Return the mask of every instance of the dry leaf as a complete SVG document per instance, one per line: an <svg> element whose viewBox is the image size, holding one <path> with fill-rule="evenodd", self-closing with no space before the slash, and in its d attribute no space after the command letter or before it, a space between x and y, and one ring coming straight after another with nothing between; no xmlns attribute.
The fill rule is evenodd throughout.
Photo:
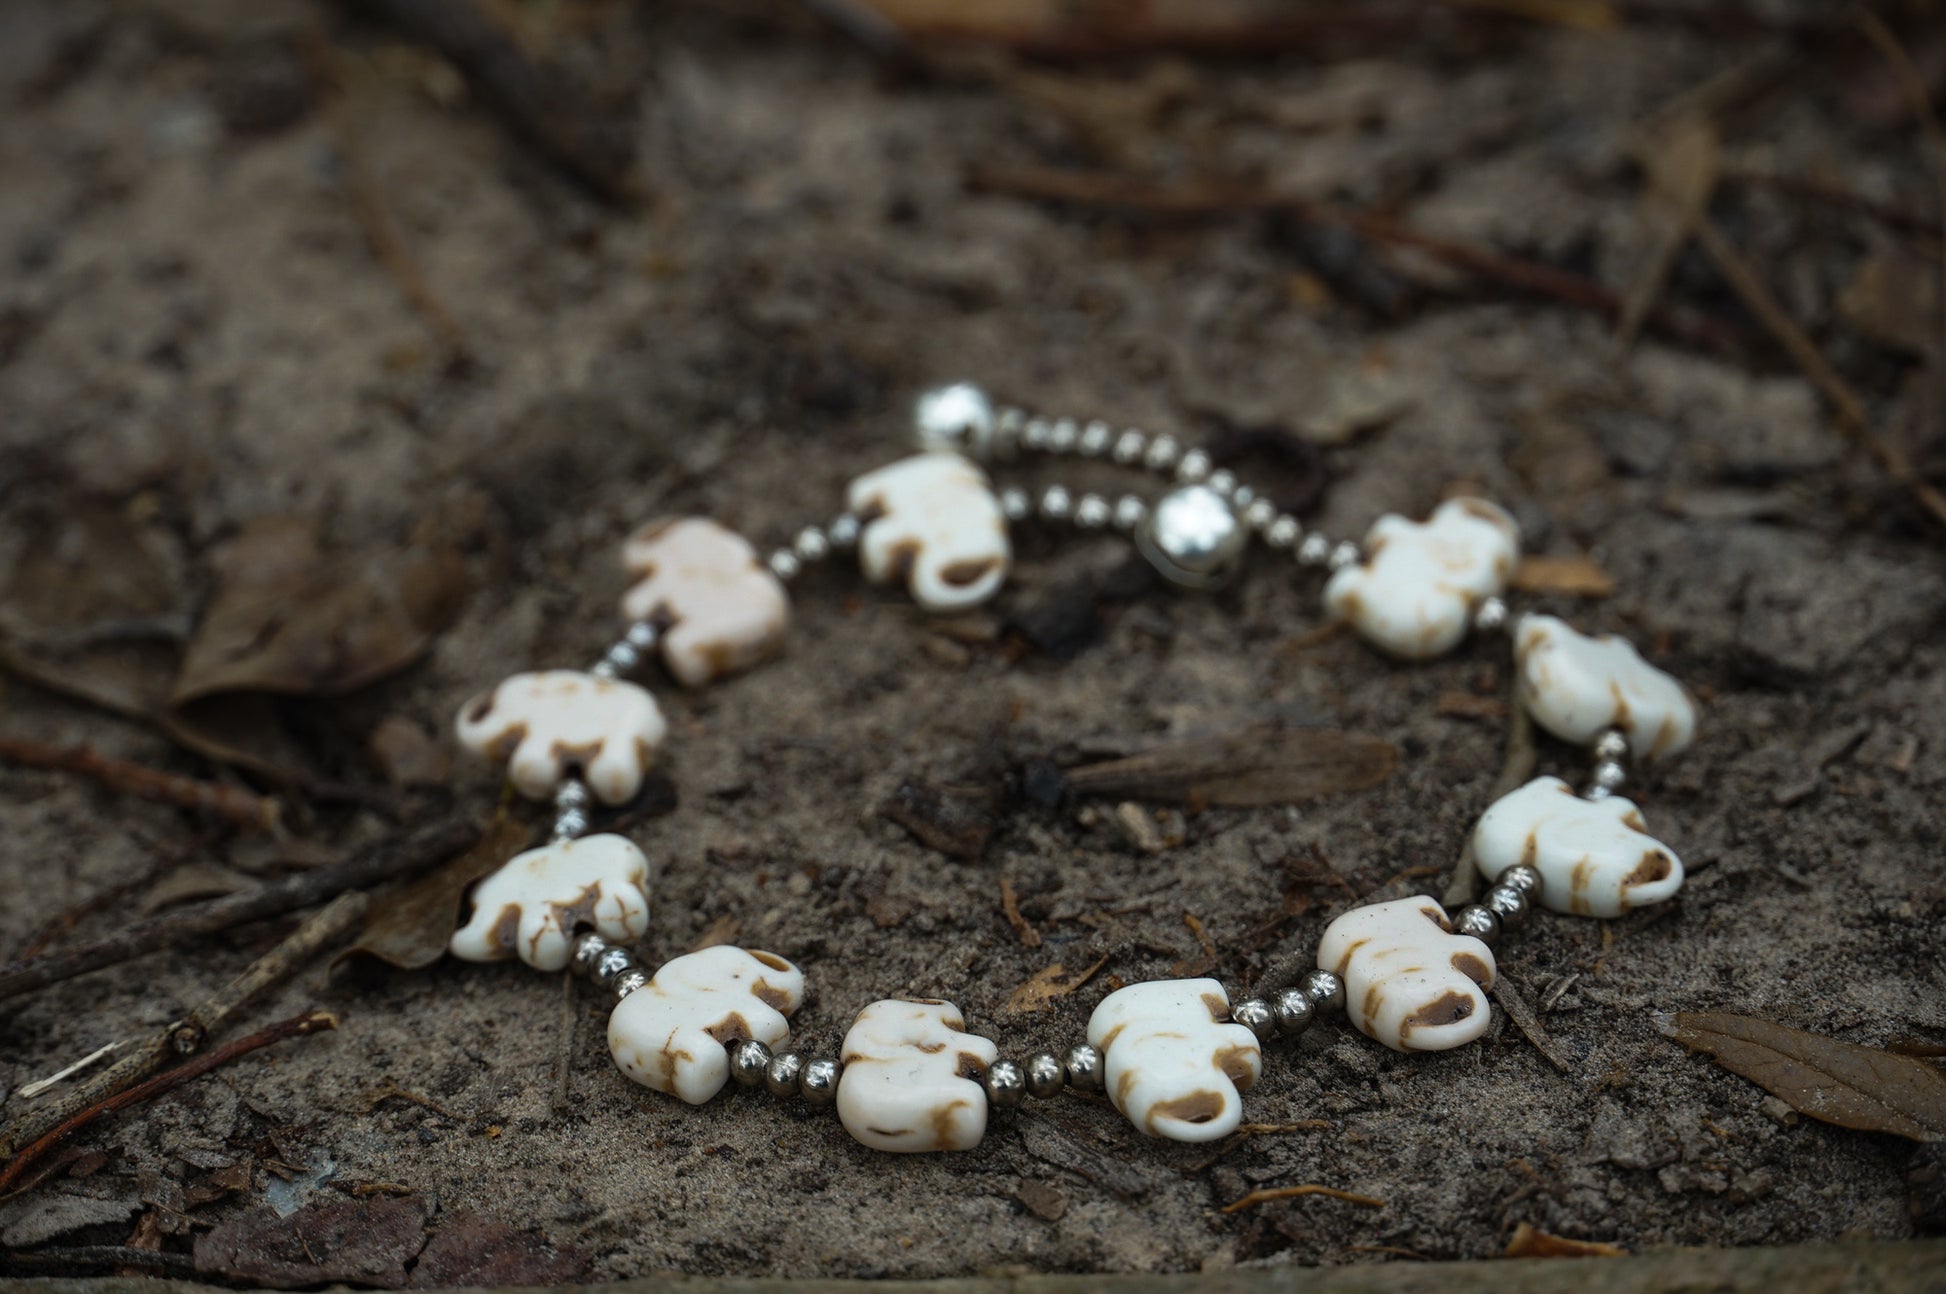
<svg viewBox="0 0 1946 1294"><path fill-rule="evenodd" d="M1655 1019L1664 1035L1710 1057L1725 1068L1761 1086L1804 1115L1847 1128L1889 1133L1919 1141L1946 1140L1946 1073L1924 1060L1839 1041L1756 1018L1724 1013L1681 1013Z"/></svg>
<svg viewBox="0 0 1946 1294"><path fill-rule="evenodd" d="M1338 730L1262 724L1227 733L1171 741L1134 756L1077 767L1066 772L1067 787L1083 795L1220 806L1251 807L1296 803L1323 795L1368 789L1388 779L1396 768L1397 750L1391 743L1363 734Z"/></svg>
<svg viewBox="0 0 1946 1294"><path fill-rule="evenodd" d="M1105 956L1078 974L1070 976L1062 963L1054 963L1038 972L1008 995L1007 1010L1014 1012L1028 1012L1040 1010L1052 1001L1070 994L1089 981L1109 959Z"/></svg>
<svg viewBox="0 0 1946 1294"><path fill-rule="evenodd" d="M1582 556L1561 558L1529 555L1521 560L1512 577L1512 587L1522 593L1563 595L1598 599L1612 596L1616 584L1592 559Z"/></svg>
<svg viewBox="0 0 1946 1294"><path fill-rule="evenodd" d="M996 826L990 795L986 791L961 792L913 779L903 780L890 799L878 807L877 814L908 829L920 842L951 857L973 861L981 856Z"/></svg>
<svg viewBox="0 0 1946 1294"><path fill-rule="evenodd" d="M418 1289L486 1288L502 1289L573 1284L584 1275L587 1265L586 1257L574 1247L555 1248L537 1231L518 1231L504 1223L472 1212L445 1212L412 1269L411 1286Z"/></svg>
<svg viewBox="0 0 1946 1294"><path fill-rule="evenodd" d="M275 1288L299 1288L335 1282L382 1288L403 1288L409 1280L407 1266L426 1246L427 1205L419 1198L377 1198L309 1204L283 1219L265 1206L223 1222L197 1238L193 1249L197 1274Z"/></svg>
<svg viewBox="0 0 1946 1294"><path fill-rule="evenodd" d="M1877 342L1917 355L1925 355L1939 346L1939 273L1937 261L1905 243L1889 243L1867 258L1837 301L1838 312L1845 321Z"/></svg>
<svg viewBox="0 0 1946 1294"><path fill-rule="evenodd" d="M393 898L374 906L358 942L334 959L335 966L360 953L402 969L422 969L443 957L457 924L463 895L473 883L496 869L528 844L532 830L502 809L474 846L441 868L419 879Z"/></svg>
<svg viewBox="0 0 1946 1294"><path fill-rule="evenodd" d="M1503 1255L1508 1258L1545 1258L1622 1257L1629 1253L1625 1248L1608 1243L1576 1240L1560 1237L1539 1230L1523 1221L1517 1227Z"/></svg>

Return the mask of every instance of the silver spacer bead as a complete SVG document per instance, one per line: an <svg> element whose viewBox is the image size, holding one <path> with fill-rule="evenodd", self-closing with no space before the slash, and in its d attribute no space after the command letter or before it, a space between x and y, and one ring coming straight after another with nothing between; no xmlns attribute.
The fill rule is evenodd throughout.
<svg viewBox="0 0 1946 1294"><path fill-rule="evenodd" d="M596 986L605 989L613 988L620 977L630 970L640 969L639 961L630 951L622 947L610 945L597 956L592 966L591 979Z"/></svg>
<svg viewBox="0 0 1946 1294"><path fill-rule="evenodd" d="M602 936L593 932L586 932L579 936L574 943L569 962L569 969L572 974L585 978L592 975L596 961L610 946Z"/></svg>
<svg viewBox="0 0 1946 1294"><path fill-rule="evenodd" d="M1261 998L1251 998L1235 1004L1231 1011L1232 1022L1248 1027L1260 1040L1267 1040L1275 1036L1277 1029L1276 1013L1269 1003Z"/></svg>
<svg viewBox="0 0 1946 1294"><path fill-rule="evenodd" d="M1287 549L1296 545L1301 533L1301 526L1297 519L1287 514L1282 514L1275 517L1264 529L1264 538L1268 546L1274 549Z"/></svg>
<svg viewBox="0 0 1946 1294"><path fill-rule="evenodd" d="M1174 469L1182 455L1179 443L1169 434L1158 435L1149 445L1143 459L1144 465L1151 470L1159 472L1167 472Z"/></svg>
<svg viewBox="0 0 1946 1294"><path fill-rule="evenodd" d="M1627 781L1627 768L1621 763L1614 760L1601 760L1595 764L1591 777L1593 785L1610 792L1619 791Z"/></svg>
<svg viewBox="0 0 1946 1294"><path fill-rule="evenodd" d="M1141 461L1148 447L1148 439L1144 433L1138 430L1131 429L1122 432L1115 442L1111 456L1115 463L1126 466L1131 466Z"/></svg>
<svg viewBox="0 0 1946 1294"><path fill-rule="evenodd" d="M827 536L818 526L805 526L796 537L793 543L794 552L801 562L808 564L820 561L827 557L832 549Z"/></svg>
<svg viewBox="0 0 1946 1294"><path fill-rule="evenodd" d="M1249 499L1238 500L1234 497L1240 488L1235 474L1227 469L1219 469L1211 472L1206 479L1205 484L1218 493L1232 500L1233 505L1240 509L1248 503Z"/></svg>
<svg viewBox="0 0 1946 1294"><path fill-rule="evenodd" d="M990 455L995 428L995 414L991 399L982 388L972 383L962 382L927 390L916 401L913 414L915 438L921 448L936 452L956 452L983 459Z"/></svg>
<svg viewBox="0 0 1946 1294"><path fill-rule="evenodd" d="M855 514L847 512L834 517L825 529L828 540L835 550L844 551L854 548L858 540L862 528L860 520Z"/></svg>
<svg viewBox="0 0 1946 1294"><path fill-rule="evenodd" d="M589 674L596 678L612 680L618 676L618 672L614 664L604 657L589 669Z"/></svg>
<svg viewBox="0 0 1946 1294"><path fill-rule="evenodd" d="M801 573L802 563L795 553L787 549L779 549L772 552L767 561L770 571L780 580L787 583L794 579Z"/></svg>
<svg viewBox="0 0 1946 1294"><path fill-rule="evenodd" d="M999 502L1004 516L1011 522L1018 522L1030 517L1032 510L1032 503L1025 490L1015 486L1009 486L1002 490L999 497Z"/></svg>
<svg viewBox="0 0 1946 1294"><path fill-rule="evenodd" d="M1212 463L1208 454L1200 449L1192 449L1182 454L1176 466L1176 479L1185 484L1201 484L1209 477L1212 470Z"/></svg>
<svg viewBox="0 0 1946 1294"><path fill-rule="evenodd" d="M1061 1061L1050 1052L1038 1052L1029 1057L1024 1067L1027 1093L1037 1099L1049 1099L1059 1094L1066 1084L1066 1076Z"/></svg>
<svg viewBox="0 0 1946 1294"><path fill-rule="evenodd" d="M1297 560L1304 566L1323 566L1328 560L1331 553L1331 543L1327 537L1318 533L1306 535L1296 550Z"/></svg>
<svg viewBox="0 0 1946 1294"><path fill-rule="evenodd" d="M1258 501L1258 494L1254 489L1246 485L1237 485L1227 493L1233 506L1241 512L1245 511Z"/></svg>
<svg viewBox="0 0 1946 1294"><path fill-rule="evenodd" d="M1609 789L1596 785L1591 785L1582 792L1582 798L1591 801L1599 801L1607 799L1613 794Z"/></svg>
<svg viewBox="0 0 1946 1294"><path fill-rule="evenodd" d="M1127 494L1120 497L1114 505L1113 524L1117 530L1132 531L1139 527L1148 515L1148 505L1144 500L1134 494Z"/></svg>
<svg viewBox="0 0 1946 1294"><path fill-rule="evenodd" d="M756 1087L764 1082L773 1057L769 1047L758 1039L746 1039L732 1045L729 1049L729 1065L731 1077L742 1087Z"/></svg>
<svg viewBox="0 0 1946 1294"><path fill-rule="evenodd" d="M1496 884L1487 890L1480 900L1481 905L1489 909L1500 919L1503 929L1512 930L1523 924L1529 912L1530 906L1528 898L1518 890L1502 884Z"/></svg>
<svg viewBox="0 0 1946 1294"><path fill-rule="evenodd" d="M630 625L625 634L624 640L639 651L646 653L656 645L660 635L655 625L646 621L637 621Z"/></svg>
<svg viewBox="0 0 1946 1294"><path fill-rule="evenodd" d="M1329 567L1333 572L1358 563L1362 554L1359 545L1351 541L1342 541L1332 549L1328 562Z"/></svg>
<svg viewBox="0 0 1946 1294"><path fill-rule="evenodd" d="M1051 453L1064 455L1074 453L1078 446L1080 431L1074 419L1065 417L1056 420L1050 431L1048 448Z"/></svg>
<svg viewBox="0 0 1946 1294"><path fill-rule="evenodd" d="M1018 1107L1026 1096L1027 1080L1021 1066L1010 1060L1001 1059L988 1066L984 1079L984 1085L990 1104L996 1108L1004 1109Z"/></svg>
<svg viewBox="0 0 1946 1294"><path fill-rule="evenodd" d="M1107 423L1100 421L1092 421L1083 428L1076 447L1078 453L1085 457L1100 458L1108 453L1113 442L1115 433Z"/></svg>
<svg viewBox="0 0 1946 1294"><path fill-rule="evenodd" d="M1481 601L1475 608L1472 615L1473 628L1481 632L1490 633L1499 631L1507 626L1510 613L1507 605L1502 598L1490 596Z"/></svg>
<svg viewBox="0 0 1946 1294"><path fill-rule="evenodd" d="M1008 406L998 410L993 445L993 458L1011 459L1017 451L1028 414L1018 407Z"/></svg>
<svg viewBox="0 0 1946 1294"><path fill-rule="evenodd" d="M1543 878L1537 869L1525 864L1518 864L1501 873L1495 884L1516 890L1528 897L1530 902L1538 896L1543 884Z"/></svg>
<svg viewBox="0 0 1946 1294"><path fill-rule="evenodd" d="M1280 1033L1287 1037L1294 1037L1304 1032L1315 1020L1316 1008L1309 996L1300 988L1292 988L1281 991L1272 1002Z"/></svg>
<svg viewBox="0 0 1946 1294"><path fill-rule="evenodd" d="M829 1106L835 1102L843 1068L837 1060L825 1058L810 1061L801 1068L798 1081L798 1091L808 1104L820 1107Z"/></svg>
<svg viewBox="0 0 1946 1294"><path fill-rule="evenodd" d="M1051 520L1060 521L1068 519L1073 513L1073 497L1065 487L1058 485L1048 486L1042 494L1039 505L1039 510L1042 516Z"/></svg>
<svg viewBox="0 0 1946 1294"><path fill-rule="evenodd" d="M625 641L615 643L606 651L605 658L619 673L625 673L634 669L640 664L641 657L639 651L629 643Z"/></svg>
<svg viewBox="0 0 1946 1294"><path fill-rule="evenodd" d="M569 779L562 782L557 788L555 795L555 803L558 810L576 810L585 809L590 801L590 793L586 784L578 779Z"/></svg>
<svg viewBox="0 0 1946 1294"><path fill-rule="evenodd" d="M637 967L624 972L616 978L610 987L618 1002L647 985L652 978L645 969Z"/></svg>
<svg viewBox="0 0 1946 1294"><path fill-rule="evenodd" d="M1092 1045L1080 1044L1069 1049L1064 1058L1063 1065L1069 1085L1078 1091L1091 1092L1099 1091L1104 1087L1105 1062L1102 1053Z"/></svg>
<svg viewBox="0 0 1946 1294"><path fill-rule="evenodd" d="M1021 442L1024 448L1032 452L1044 452L1049 448L1052 430L1052 423L1044 417L1032 417L1026 423L1021 434Z"/></svg>
<svg viewBox="0 0 1946 1294"><path fill-rule="evenodd" d="M557 813L553 829L553 836L556 841L562 841L576 839L585 833L589 824L586 812L577 808L565 808Z"/></svg>
<svg viewBox="0 0 1946 1294"><path fill-rule="evenodd" d="M1073 518L1078 528L1085 530L1099 530L1105 528L1112 519L1112 509L1106 500L1095 494L1085 494L1075 504Z"/></svg>
<svg viewBox="0 0 1946 1294"><path fill-rule="evenodd" d="M1191 484L1173 488L1155 504L1143 526L1135 532L1138 549L1170 583L1189 589L1208 589L1220 586L1235 572L1249 537L1227 500L1207 486Z"/></svg>
<svg viewBox="0 0 1946 1294"><path fill-rule="evenodd" d="M1334 973L1320 969L1309 972L1300 981L1299 987L1310 999L1317 1009L1343 1010L1345 1006L1345 988L1342 980Z"/></svg>
<svg viewBox="0 0 1946 1294"><path fill-rule="evenodd" d="M1241 504L1241 510L1244 521L1251 529L1261 532L1266 531L1278 515L1275 505L1269 499L1256 498ZM1238 506L1238 498L1232 494L1232 506Z"/></svg>
<svg viewBox="0 0 1946 1294"><path fill-rule="evenodd" d="M796 1094L799 1090L800 1077L805 1065L803 1058L796 1052L787 1052L774 1055L766 1068L764 1083L766 1090L775 1096L784 1097Z"/></svg>
<svg viewBox="0 0 1946 1294"><path fill-rule="evenodd" d="M1490 947L1497 943L1501 932L1500 918L1490 909L1478 904L1470 904L1460 909L1453 918L1454 933L1479 939Z"/></svg>
<svg viewBox="0 0 1946 1294"><path fill-rule="evenodd" d="M1601 733L1592 744L1591 753L1597 761L1622 761L1627 758L1631 750L1628 738L1622 730L1615 728L1610 728Z"/></svg>

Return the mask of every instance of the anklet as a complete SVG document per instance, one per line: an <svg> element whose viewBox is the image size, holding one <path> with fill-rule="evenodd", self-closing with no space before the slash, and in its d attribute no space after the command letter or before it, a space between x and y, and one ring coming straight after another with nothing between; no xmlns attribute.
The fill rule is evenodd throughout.
<svg viewBox="0 0 1946 1294"><path fill-rule="evenodd" d="M998 407L977 387L964 383L926 393L914 412L919 453L853 480L842 511L766 554L709 519L651 521L623 545L633 584L621 600L626 629L591 668L516 674L461 707L456 732L464 746L504 765L515 790L555 805L552 840L513 858L473 890L471 916L450 940L454 956L582 975L616 998L606 1036L616 1065L638 1084L702 1105L731 1082L836 1110L845 1130L865 1145L888 1151L969 1150L982 1141L990 1112L1072 1091L1101 1093L1144 1134L1184 1141L1219 1139L1240 1126L1243 1093L1260 1077L1265 1045L1304 1033L1320 1015L1341 1012L1356 1029L1395 1051L1437 1051L1468 1044L1488 1029L1495 946L1539 908L1603 919L1672 897L1684 878L1677 854L1652 837L1637 806L1620 795L1631 769L1678 755L1694 738L1695 706L1683 689L1619 638L1585 636L1551 615L1514 615L1503 598L1519 554L1518 525L1504 509L1478 498L1451 498L1422 522L1384 515L1359 543L1326 538L1175 437ZM1589 752L1590 774L1581 790L1541 776L1489 806L1471 836L1471 852L1490 888L1451 917L1429 896L1359 905L1332 920L1319 941L1315 969L1275 996L1235 1001L1215 978L1159 980L1116 988L1095 1007L1084 1036L1062 1054L1005 1055L946 1001L888 999L863 1006L833 1057L790 1050L792 1019L806 997L803 971L771 952L720 945L677 957L650 974L626 945L649 929L649 859L627 836L588 833L591 807L631 801L669 734L653 694L627 677L656 659L675 682L697 688L758 664L782 650L791 614L788 587L813 566L852 553L871 583L902 583L926 610L957 612L993 597L1011 568L1010 526L1030 522L1123 533L1170 584L1197 591L1223 585L1254 552L1321 573L1326 612L1387 656L1417 662L1451 651L1472 631L1510 639L1518 703L1540 728ZM1163 477L1159 498L992 487L986 469L1030 455L1100 459Z"/></svg>

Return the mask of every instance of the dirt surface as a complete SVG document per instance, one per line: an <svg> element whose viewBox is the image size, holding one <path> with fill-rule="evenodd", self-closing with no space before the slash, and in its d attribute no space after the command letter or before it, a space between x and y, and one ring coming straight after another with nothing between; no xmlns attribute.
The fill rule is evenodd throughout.
<svg viewBox="0 0 1946 1294"><path fill-rule="evenodd" d="M1305 1126L1216 1148L1147 1142L1104 1105L1067 1099L999 1120L977 1153L891 1159L853 1144L832 1117L737 1091L695 1110L627 1084L606 1058L600 1000L512 965L299 978L251 1013L261 1023L325 1005L341 1028L255 1055L83 1138L104 1152L0 1208L0 1244L126 1244L146 1227L165 1250L258 1208L403 1193L432 1212L483 1214L582 1255L587 1274L929 1275L1017 1269L1155 1271L1498 1254L1514 1224L1628 1247L1908 1236L1907 1142L1783 1117L1762 1092L1659 1036L1657 1011L1736 1010L1863 1044L1946 1041L1942 528L1852 440L1699 251L1678 258L1668 296L1734 330L1730 354L1650 332L1617 363L1611 321L1277 216L1159 221L1054 208L965 186L968 169L1079 166L1157 177L1248 176L1290 195L1388 207L1419 229L1568 269L1626 293L1650 255L1629 129L1717 74L1779 48L1778 38L1631 19L1603 31L1520 21L1269 59L1039 63L968 53L900 72L786 4L596 4L522 9L529 39L598 94L623 98L649 203L633 213L597 203L507 136L448 67L390 34L293 5L14 2L0 8L0 544L9 636L68 662L105 653L154 693L225 581L217 553L261 518L308 518L355 572L417 549L450 555L430 648L411 666L335 696L293 695L257 711L307 777L369 788L418 769L437 784L389 791L406 822L494 803L495 775L465 761L438 783L454 708L515 667L586 662L614 635L620 538L652 514L706 512L769 544L834 511L846 480L899 454L911 395L962 374L1034 405L1207 439L1228 429L1377 427L1321 452L1334 477L1310 521L1336 537L1465 485L1512 508L1534 553L1594 558L1614 596L1525 600L1638 642L1703 701L1702 739L1636 793L1692 874L1679 902L1608 925L1541 914L1501 955L1503 976L1546 1011L1562 1074L1501 1014L1485 1041L1450 1055L1392 1055L1333 1020L1272 1051L1247 1119ZM1214 599L1168 595L1108 536L1021 534L1017 577L989 611L942 626L835 565L803 580L787 658L702 693L654 683L671 721L674 810L631 828L655 862L650 964L726 934L799 961L812 987L799 1035L829 1052L855 1009L883 995L948 997L1009 1053L1069 1044L1108 985L1207 968L1235 991L1287 981L1353 899L1438 892L1500 766L1509 669L1503 640L1406 668L1320 627L1316 575L1265 556ZM158 906L330 860L397 829L379 809L322 801L283 845L49 771L0 767L0 948L15 952L60 913L177 860L62 938L85 938ZM1043 766L1271 718L1364 731L1397 744L1399 771L1376 790L1283 808L1190 812L1180 846L1135 852L1104 805L1038 802ZM1898 236L1864 212L1725 181L1713 218L1863 395L1874 426L1926 462L1919 357L1840 320L1838 300ZM1925 211L1930 180L1886 73L1863 56L1797 70L1728 132L1723 170L1791 174ZM290 929L254 926L0 1005L0 1116L28 1108L17 1088L104 1044L167 1025ZM231 777L157 730L13 678L0 680L6 734L98 749L195 777ZM948 858L878 812L906 780L964 789L995 831L977 860ZM347 185L346 138L469 357L456 364L373 251ZM1154 491L1153 479L1064 463L1006 470L1006 479ZM1380 1210L1315 1196L1220 1214L1253 1188L1311 1182L1383 1199ZM1035 974L1104 961L1092 982L1035 1010L1009 1004ZM1303 458L1251 455L1240 466L1297 499ZM304 31L321 29L342 90L320 91ZM1028 947L1002 911L1004 880L1040 943ZM1578 753L1547 743L1541 768L1578 778ZM244 1164L240 1191L191 1196Z"/></svg>

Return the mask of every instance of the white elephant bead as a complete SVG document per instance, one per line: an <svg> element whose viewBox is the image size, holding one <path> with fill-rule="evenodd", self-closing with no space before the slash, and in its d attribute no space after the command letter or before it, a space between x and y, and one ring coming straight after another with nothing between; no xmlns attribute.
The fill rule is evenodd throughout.
<svg viewBox="0 0 1946 1294"><path fill-rule="evenodd" d="M964 1032L964 1018L952 1003L933 1000L883 1000L867 1006L857 1016L842 1042L842 1071L835 1104L841 1122L854 1139L876 1150L902 1153L971 1150L981 1142L987 1121L987 1098L980 1078L997 1058L997 1046L989 1039Z"/></svg>
<svg viewBox="0 0 1946 1294"><path fill-rule="evenodd" d="M1205 978L1146 982L1119 989L1101 1002L1090 1017L1087 1041L1105 1054L1105 1091L1117 1109L1145 1134L1181 1141L1207 1141L1229 1135L1241 1121L1241 1092L1253 1086L1261 1073L1261 1050L1255 1034L1243 1025L1227 1022L1229 1001L1218 980Z"/></svg>
<svg viewBox="0 0 1946 1294"><path fill-rule="evenodd" d="M1623 731L1636 758L1646 760L1676 754L1687 748L1695 735L1696 713L1693 701L1671 676L1647 663L1630 643L1613 635L1586 636L1551 615L1526 615L1519 620L1515 636L1518 692L1523 706L1542 727L1564 740L1587 745L1612 726Z"/></svg>
<svg viewBox="0 0 1946 1294"><path fill-rule="evenodd" d="M450 939L451 954L469 961L496 961L516 956L535 969L553 973L567 968L578 927L588 927L612 943L640 939L648 930L647 858L631 840L615 834L598 834L577 839L558 841L518 854L474 888L472 917Z"/></svg>
<svg viewBox="0 0 1946 1294"><path fill-rule="evenodd" d="M1559 778L1541 777L1495 802L1478 822L1471 843L1482 874L1494 880L1516 865L1532 866L1543 878L1538 902L1555 912L1606 918L1671 898L1683 883L1683 866L1674 852L1648 834L1638 807L1623 797L1586 800Z"/></svg>
<svg viewBox="0 0 1946 1294"><path fill-rule="evenodd" d="M607 804L622 804L635 796L668 729L652 694L633 684L567 669L518 674L466 703L457 717L456 734L463 745L491 760L507 762L509 776L517 790L531 798L548 798L571 771L578 770L596 796Z"/></svg>
<svg viewBox="0 0 1946 1294"><path fill-rule="evenodd" d="M760 560L754 548L738 534L701 517L657 520L642 527L624 543L623 562L636 582L623 597L622 612L631 621L647 621L659 627L658 646L667 670L684 685L697 686L746 668L774 655L781 647L791 614L784 586Z"/></svg>
<svg viewBox="0 0 1946 1294"><path fill-rule="evenodd" d="M1392 655L1411 660L1429 659L1450 650L1465 636L1473 611L1483 600L1503 593L1518 558L1519 534L1515 520L1500 506L1475 498L1456 498L1441 504L1423 524L1392 513L1381 517L1366 535L1364 562L1339 569L1327 583L1323 597L1330 612L1371 643Z"/></svg>
<svg viewBox="0 0 1946 1294"><path fill-rule="evenodd" d="M857 549L866 578L877 584L903 578L914 598L929 611L961 610L985 601L999 589L1007 573L1011 556L1005 517L984 473L968 459L952 453L925 453L857 477L848 488L848 509L864 522Z"/></svg>
<svg viewBox="0 0 1946 1294"><path fill-rule="evenodd" d="M722 1089L729 1077L727 1044L753 1038L776 1050L789 1041L789 1016L803 1003L804 979L798 967L771 953L718 945L679 957L662 966L648 983L619 1001L609 1019L608 1040L612 1057L629 1079L658 1091L672 1094L693 1105L704 1103Z"/></svg>
<svg viewBox="0 0 1946 1294"><path fill-rule="evenodd" d="M1366 905L1342 914L1328 926L1320 942L1317 966L1338 975L1345 984L1347 1016L1362 1032L1394 1050L1432 1051L1455 1048L1482 1035L1490 1024L1490 1008L1484 991L1492 986L1496 968L1492 950L1476 937L1454 934L1441 906L1424 896Z"/></svg>

